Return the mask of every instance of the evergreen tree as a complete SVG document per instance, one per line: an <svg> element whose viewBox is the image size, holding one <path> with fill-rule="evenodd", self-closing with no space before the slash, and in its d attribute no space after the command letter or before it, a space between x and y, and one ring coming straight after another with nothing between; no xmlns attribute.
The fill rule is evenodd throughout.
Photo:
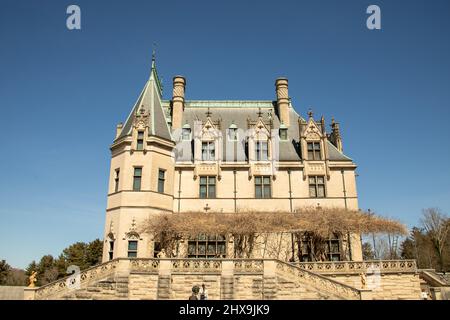
<svg viewBox="0 0 450 320"><path fill-rule="evenodd" d="M0 260L0 285L5 285L7 281L9 274L11 270L11 267L7 264L5 260Z"/></svg>

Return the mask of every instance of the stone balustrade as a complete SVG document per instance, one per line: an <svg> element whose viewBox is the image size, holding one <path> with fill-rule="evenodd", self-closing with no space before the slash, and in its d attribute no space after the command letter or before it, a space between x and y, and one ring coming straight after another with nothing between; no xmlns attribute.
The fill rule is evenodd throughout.
<svg viewBox="0 0 450 320"><path fill-rule="evenodd" d="M351 261L329 262L308 262L294 263L292 264L304 270L322 274L355 274L371 272L390 273L416 273L417 271L416 260L371 260L369 261Z"/></svg>

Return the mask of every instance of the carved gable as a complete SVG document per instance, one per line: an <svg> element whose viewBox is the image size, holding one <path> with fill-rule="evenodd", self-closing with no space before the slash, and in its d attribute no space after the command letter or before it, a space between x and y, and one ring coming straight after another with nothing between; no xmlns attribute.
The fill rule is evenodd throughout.
<svg viewBox="0 0 450 320"><path fill-rule="evenodd" d="M302 134L302 136L308 140L320 140L322 136L321 130L319 128L313 119L311 117L308 122Z"/></svg>

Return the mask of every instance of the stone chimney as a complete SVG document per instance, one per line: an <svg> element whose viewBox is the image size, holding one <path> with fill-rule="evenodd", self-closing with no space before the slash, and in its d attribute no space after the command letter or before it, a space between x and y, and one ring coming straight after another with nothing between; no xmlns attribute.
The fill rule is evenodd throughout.
<svg viewBox="0 0 450 320"><path fill-rule="evenodd" d="M290 126L289 111L289 106L288 83L288 79L284 78L278 78L275 83L277 99L277 111L281 122L288 127Z"/></svg>
<svg viewBox="0 0 450 320"><path fill-rule="evenodd" d="M118 124L117 123L116 130L116 134L115 138L117 139L120 135L122 131L123 127L123 123L122 122Z"/></svg>
<svg viewBox="0 0 450 320"><path fill-rule="evenodd" d="M182 127L182 118L184 109L185 95L185 89L186 81L183 76L175 76L173 79L173 87L172 110L172 130L179 129Z"/></svg>
<svg viewBox="0 0 450 320"><path fill-rule="evenodd" d="M335 122L333 117L331 126L332 130L330 137L330 140L336 147L340 152L343 152L343 147L342 140L340 132L339 123Z"/></svg>

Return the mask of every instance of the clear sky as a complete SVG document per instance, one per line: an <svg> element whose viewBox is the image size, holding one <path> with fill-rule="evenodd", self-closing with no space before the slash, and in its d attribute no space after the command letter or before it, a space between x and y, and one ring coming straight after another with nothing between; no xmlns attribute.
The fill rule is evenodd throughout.
<svg viewBox="0 0 450 320"><path fill-rule="evenodd" d="M110 156L109 147L114 137L116 124L125 119L149 75L153 42L157 42L157 66L165 86L164 98L170 99L172 76L181 74L187 77L186 99L275 99L274 80L281 75L289 78L289 92L296 110L304 117L311 106L317 118L324 115L328 124L333 116L340 122L345 152L358 164L358 189L361 208L399 219L409 226L417 224L422 208L437 206L450 213L449 124L450 118L450 2L446 0L347 1L177 1L0 0L0 116L2 133L0 137L0 259L5 259L13 266L22 267L45 254L58 255L63 248L77 241L90 241L103 235ZM66 29L66 9L72 3L81 7L81 30ZM381 7L382 30L368 30L366 8L373 3Z"/></svg>

